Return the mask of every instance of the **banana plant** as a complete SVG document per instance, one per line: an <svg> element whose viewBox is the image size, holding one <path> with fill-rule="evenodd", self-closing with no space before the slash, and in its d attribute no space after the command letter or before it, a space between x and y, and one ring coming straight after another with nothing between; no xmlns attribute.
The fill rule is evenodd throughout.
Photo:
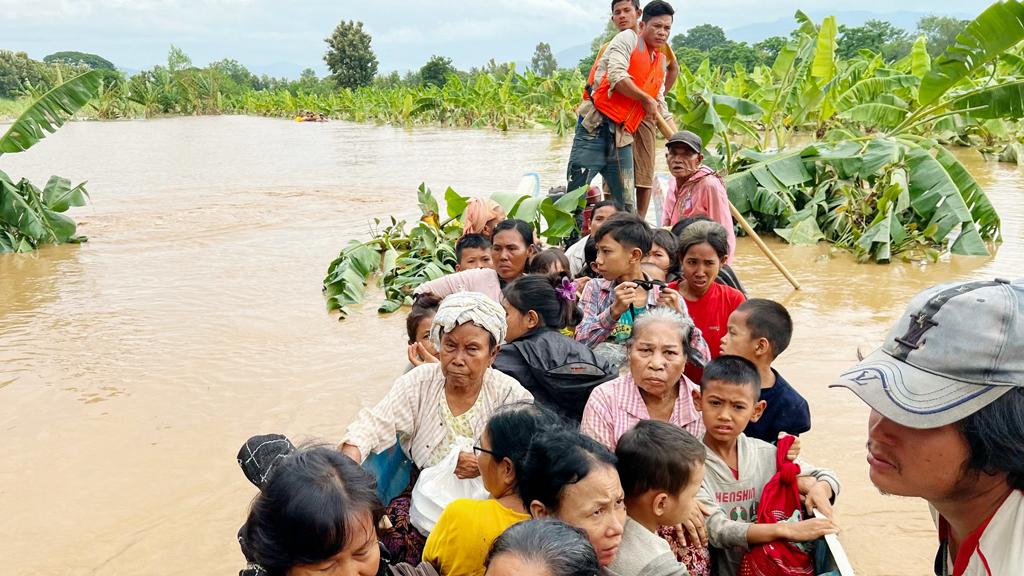
<svg viewBox="0 0 1024 576"><path fill-rule="evenodd" d="M83 242L85 238L77 235L77 226L73 219L64 214L71 206L84 206L88 196L83 183L73 186L67 179L52 176L42 191L26 179L16 181L0 170L0 252L24 252L34 250L43 244L52 243ZM0 154L24 152L60 127L97 96L102 83L99 71L91 71L71 79L46 92L28 107L0 138Z"/></svg>
<svg viewBox="0 0 1024 576"><path fill-rule="evenodd" d="M421 216L412 228L407 231L408 222L390 217L387 223L375 218L368 241L352 240L328 267L323 286L328 311L338 311L342 319L348 315L351 307L365 301L367 284L376 277L385 294L385 300L377 310L381 313L391 313L410 303L413 290L422 283L453 272L456 264L454 244L463 231L459 220L469 200L449 187L444 194L447 217L442 220L439 204L432 191L422 183L416 193ZM507 217L525 220L551 243L565 237L576 229L574 214L585 202L586 188L581 188L555 199L517 192L498 192L491 197L505 209Z"/></svg>

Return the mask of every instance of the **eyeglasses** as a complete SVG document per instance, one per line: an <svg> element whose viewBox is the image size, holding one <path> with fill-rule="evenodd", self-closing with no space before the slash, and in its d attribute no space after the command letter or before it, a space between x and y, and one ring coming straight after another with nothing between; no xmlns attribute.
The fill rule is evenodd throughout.
<svg viewBox="0 0 1024 576"><path fill-rule="evenodd" d="M481 452L486 453L494 457L496 456L494 452L483 448L479 446L473 446L474 453L478 456L477 452Z"/></svg>

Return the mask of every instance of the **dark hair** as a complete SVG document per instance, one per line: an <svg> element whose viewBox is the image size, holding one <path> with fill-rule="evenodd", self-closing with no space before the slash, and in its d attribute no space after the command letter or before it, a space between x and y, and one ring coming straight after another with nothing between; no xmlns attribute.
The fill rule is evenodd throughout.
<svg viewBox="0 0 1024 576"><path fill-rule="evenodd" d="M531 309L537 313L543 327L554 329L564 328L572 322L576 302L561 298L556 289L568 275L562 272L556 275L527 274L518 278L507 285L502 292L504 297L510 305L521 313L526 315Z"/></svg>
<svg viewBox="0 0 1024 576"><path fill-rule="evenodd" d="M418 337L417 331L420 323L423 319L434 316L436 313L441 301L437 296L429 293L420 293L416 298L409 314L406 319L406 326L409 344L415 343Z"/></svg>
<svg viewBox="0 0 1024 576"><path fill-rule="evenodd" d="M600 571L599 561L586 533L558 520L545 518L528 520L514 524L503 532L492 544L484 563L486 569L496 557L503 554L514 554L526 562L542 564L551 576L597 576Z"/></svg>
<svg viewBox="0 0 1024 576"><path fill-rule="evenodd" d="M695 214L691 216L680 219L676 224L672 226L671 231L678 238L682 232L684 230L692 224L701 221L713 221L710 217L702 213L698 214Z"/></svg>
<svg viewBox="0 0 1024 576"><path fill-rule="evenodd" d="M615 454L618 460L617 467L624 492L627 498L639 496L652 490L676 495L689 484L696 463L705 461L705 450L702 443L684 429L666 422L651 420L641 420L636 426L621 436L616 446Z"/></svg>
<svg viewBox="0 0 1024 576"><path fill-rule="evenodd" d="M456 262L461 263L462 250L469 249L489 250L491 246L491 241L485 236L481 234L467 234L458 239L455 245Z"/></svg>
<svg viewBox="0 0 1024 576"><path fill-rule="evenodd" d="M663 0L652 0L643 8L642 18L643 22L647 22L655 17L667 15L674 17L675 12L671 5Z"/></svg>
<svg viewBox="0 0 1024 576"><path fill-rule="evenodd" d="M615 5L619 3L628 1L638 10L640 9L640 5L639 0L611 0L611 10L614 11Z"/></svg>
<svg viewBox="0 0 1024 576"><path fill-rule="evenodd" d="M678 249L678 238L670 231L662 228L658 228L653 231L652 240L652 249L654 244L659 246L664 249L668 256L670 261L669 269L666 272L666 276L670 278L674 276L678 276L679 266L679 258L677 257Z"/></svg>
<svg viewBox="0 0 1024 576"><path fill-rule="evenodd" d="M753 298L743 302L736 310L747 314L746 323L754 339L765 338L771 345L773 359L779 356L787 349L790 342L793 330L793 323L790 315L782 304L768 299Z"/></svg>
<svg viewBox="0 0 1024 576"><path fill-rule="evenodd" d="M242 534L250 560L260 565L274 576L283 575L293 566L323 562L338 553L355 534L357 515L370 513L372 527L376 527L385 511L376 494L376 483L373 475L332 447L313 446L300 449L279 461L262 491L252 502Z"/></svg>
<svg viewBox="0 0 1024 576"><path fill-rule="evenodd" d="M592 234L588 238L584 246L584 264L580 272L576 277L581 277L585 276L590 277L596 273L592 267L593 263L596 262L597 254L597 243Z"/></svg>
<svg viewBox="0 0 1024 576"><path fill-rule="evenodd" d="M628 249L639 248L645 256L649 253L652 241L652 232L650 227L645 221L635 214L624 212L618 212L608 219L592 237L599 243L606 236L610 236L614 240Z"/></svg>
<svg viewBox="0 0 1024 576"><path fill-rule="evenodd" d="M679 235L678 256L680 261L684 260L689 249L700 244L707 243L714 249L720 260L724 263L729 253L727 230L719 223L709 220L696 222L689 226Z"/></svg>
<svg viewBox="0 0 1024 576"><path fill-rule="evenodd" d="M565 488L581 481L598 465L616 466L616 458L605 446L587 436L575 431L563 429L555 429L539 435L531 445L524 460L522 476L518 478L519 493L524 505L528 510L533 501L538 501L551 511L558 512Z"/></svg>
<svg viewBox="0 0 1024 576"><path fill-rule="evenodd" d="M751 387L754 393L754 402L760 401L760 376L755 365L747 359L733 355L722 355L708 363L704 368L700 387L703 393L706 384L712 381L722 382L728 384Z"/></svg>
<svg viewBox="0 0 1024 576"><path fill-rule="evenodd" d="M536 243L533 229L530 224L525 221L518 219L506 219L497 224L492 231L492 243L494 238L499 232L512 230L517 232L523 240L524 244L528 249Z"/></svg>
<svg viewBox="0 0 1024 576"><path fill-rule="evenodd" d="M617 206L614 201L610 200L603 200L594 204L591 208L591 223L593 222L594 216L599 209L606 207L612 207L616 213L619 211ZM617 0L615 3L621 2L627 0Z"/></svg>
<svg viewBox="0 0 1024 576"><path fill-rule="evenodd" d="M528 273L548 274L551 266L556 263L561 264L563 271L569 272L571 268L569 261L564 251L559 248L552 247L543 250L537 253L530 261L526 271Z"/></svg>
<svg viewBox="0 0 1024 576"><path fill-rule="evenodd" d="M497 462L507 458L512 462L517 480L521 475L525 458L534 437L547 430L557 428L562 423L558 416L546 408L531 402L517 402L500 408L491 416L485 427L490 444L491 455Z"/></svg>
<svg viewBox="0 0 1024 576"><path fill-rule="evenodd" d="M1013 490L1024 490L1024 444L1021 440L1024 436L1024 388L1015 387L997 399L959 422L960 430L968 445L970 454L966 465L969 470L991 475L1006 472L1008 483Z"/></svg>

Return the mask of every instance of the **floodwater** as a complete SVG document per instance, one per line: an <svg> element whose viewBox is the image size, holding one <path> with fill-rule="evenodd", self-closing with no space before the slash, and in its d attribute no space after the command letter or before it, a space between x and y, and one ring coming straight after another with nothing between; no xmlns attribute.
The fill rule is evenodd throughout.
<svg viewBox="0 0 1024 576"><path fill-rule="evenodd" d="M311 124L251 117L210 117L67 125L27 153L0 158L0 170L42 184L51 173L89 182L92 204L72 212L91 241L80 246L47 247L34 254L0 256L0 427L4 445L0 476L0 553L6 575L231 574L244 564L234 535L256 490L242 476L233 458L249 435L281 431L296 440L337 441L360 406L377 401L405 367L403 315L377 316L378 295L343 322L325 313L320 284L327 266L346 242L366 235L373 218L392 214L415 217L415 190L422 180L439 192L450 185L463 194L486 194L515 187L523 171L538 170L546 187L562 181L568 143L549 134L379 127L343 123ZM953 258L934 264L861 265L827 247L771 246L804 286L795 293L749 241L741 238L736 268L753 295L781 300L793 312L797 333L778 367L810 401L815 426L802 443L807 460L836 469L844 485L836 507L843 541L859 574L928 575L934 551L935 533L923 501L880 496L870 485L865 461L866 409L849 391L826 388L834 376L877 345L912 293L940 281L1017 275L1024 267L1024 171L1016 166L989 164L967 151L964 156L1003 216L1005 241L995 258Z"/></svg>

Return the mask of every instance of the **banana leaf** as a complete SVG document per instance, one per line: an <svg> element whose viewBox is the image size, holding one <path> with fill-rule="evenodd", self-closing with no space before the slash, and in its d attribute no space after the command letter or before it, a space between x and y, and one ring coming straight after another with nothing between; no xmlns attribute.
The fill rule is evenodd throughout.
<svg viewBox="0 0 1024 576"><path fill-rule="evenodd" d="M816 43L814 59L811 68L811 76L817 80L819 86L824 86L835 78L837 71L835 53L837 46L837 37L838 31L835 16L825 18L818 32Z"/></svg>
<svg viewBox="0 0 1024 576"><path fill-rule="evenodd" d="M975 119L1015 119L1024 118L1024 79L1022 79L968 91L964 93L955 95L951 98L949 106L951 110L958 110Z"/></svg>
<svg viewBox="0 0 1024 576"><path fill-rule="evenodd" d="M933 61L931 70L923 77L919 94L919 102L922 107L936 102L952 88L1017 44L1024 40L1024 4L1019 0L1004 0L993 4L969 24L946 51Z"/></svg>
<svg viewBox="0 0 1024 576"><path fill-rule="evenodd" d="M914 76L921 79L930 71L932 63L931 58L927 50L927 38L922 35L917 38L913 44L910 56L911 62L911 71Z"/></svg>
<svg viewBox="0 0 1024 576"><path fill-rule="evenodd" d="M15 121L0 138L0 154L19 152L26 150L44 138L47 133L53 133L80 109L96 97L102 82L100 71L92 70L56 86L30 105Z"/></svg>

